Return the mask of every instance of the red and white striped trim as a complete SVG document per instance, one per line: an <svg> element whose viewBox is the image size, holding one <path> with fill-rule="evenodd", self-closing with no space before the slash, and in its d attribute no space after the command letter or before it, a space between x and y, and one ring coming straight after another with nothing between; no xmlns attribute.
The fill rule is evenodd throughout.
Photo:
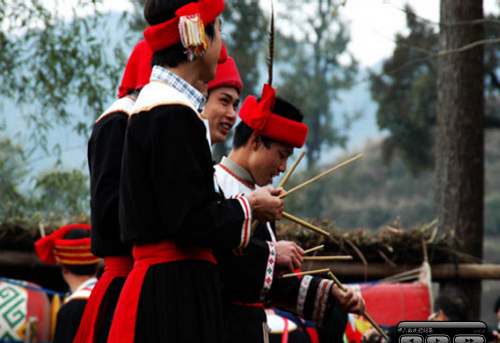
<svg viewBox="0 0 500 343"><path fill-rule="evenodd" d="M239 201L244 213L245 219L244 219L241 231L241 238L239 246L235 248L240 250L246 248L250 240L251 236L251 224L252 216L250 203L245 196L236 198Z"/></svg>
<svg viewBox="0 0 500 343"><path fill-rule="evenodd" d="M268 244L269 252L266 268L265 273L263 288L261 289L260 298L261 301L264 302L266 293L270 290L272 285L274 273L276 262L276 250L275 243L271 242L265 242Z"/></svg>
<svg viewBox="0 0 500 343"><path fill-rule="evenodd" d="M325 313L331 288L334 282L330 280L322 280L319 284L317 289L315 302L313 312L312 319L317 325L322 325L323 320Z"/></svg>
<svg viewBox="0 0 500 343"><path fill-rule="evenodd" d="M302 279L300 286L299 291L297 302L297 306L296 310L297 314L301 317L304 317L304 313L303 313L308 292L309 286L313 278L313 277L309 275L304 275Z"/></svg>

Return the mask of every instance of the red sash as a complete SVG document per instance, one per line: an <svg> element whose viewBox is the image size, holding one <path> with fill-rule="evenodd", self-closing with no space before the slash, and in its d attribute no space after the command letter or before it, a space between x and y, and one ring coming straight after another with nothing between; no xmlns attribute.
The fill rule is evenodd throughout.
<svg viewBox="0 0 500 343"><path fill-rule="evenodd" d="M162 242L151 244L134 245L133 252L134 261L134 266L128 277L124 285L116 308L115 313L108 338L108 343L130 343L134 342L135 336L135 326L138 304L144 278L147 271L151 265L184 260L202 260L211 262L216 264L210 248L197 248L193 247L185 248L180 248L170 241L162 241Z"/></svg>
<svg viewBox="0 0 500 343"><path fill-rule="evenodd" d="M73 343L95 343L95 331L96 325L100 316L99 312L103 298L104 297L111 282L117 277L126 277L132 269L133 263L133 258L130 256L116 256L112 257L106 257L104 260L105 267L104 272L94 287L88 301L78 330Z"/></svg>
<svg viewBox="0 0 500 343"><path fill-rule="evenodd" d="M230 303L233 305L241 306L252 307L256 307L260 308L265 309L264 304L262 302L256 303L251 303L235 302Z"/></svg>

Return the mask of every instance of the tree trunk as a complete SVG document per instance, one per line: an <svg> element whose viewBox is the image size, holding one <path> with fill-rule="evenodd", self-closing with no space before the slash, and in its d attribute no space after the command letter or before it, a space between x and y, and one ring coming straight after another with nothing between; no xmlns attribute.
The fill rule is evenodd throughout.
<svg viewBox="0 0 500 343"><path fill-rule="evenodd" d="M440 229L445 231L452 230L456 234L458 250L482 259L483 243L484 171L484 111L483 46L464 51L448 53L440 57L438 63L438 83L436 167L435 171L437 183L435 209ZM484 30L482 25L446 25L483 18L482 0L441 0L440 15L441 28L439 39L439 51L447 51L459 48L473 42L483 39ZM471 320L478 320L480 313L481 281L465 281L459 277L455 281L464 292L469 302Z"/></svg>

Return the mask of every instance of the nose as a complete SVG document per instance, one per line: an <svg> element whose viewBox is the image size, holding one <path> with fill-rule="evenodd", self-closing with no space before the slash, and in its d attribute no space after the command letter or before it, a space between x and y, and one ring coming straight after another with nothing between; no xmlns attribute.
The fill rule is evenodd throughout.
<svg viewBox="0 0 500 343"><path fill-rule="evenodd" d="M280 163L279 171L281 172L285 172L286 170L287 163L287 159L283 159Z"/></svg>
<svg viewBox="0 0 500 343"><path fill-rule="evenodd" d="M236 119L237 115L236 116L236 111L233 106L229 106L229 109L226 114L227 119L231 120L233 123Z"/></svg>

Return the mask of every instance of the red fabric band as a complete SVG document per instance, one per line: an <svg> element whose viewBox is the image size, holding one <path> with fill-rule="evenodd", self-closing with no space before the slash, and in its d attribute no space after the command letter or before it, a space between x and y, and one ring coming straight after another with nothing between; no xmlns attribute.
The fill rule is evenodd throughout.
<svg viewBox="0 0 500 343"><path fill-rule="evenodd" d="M233 305L249 307L256 307L264 309L265 308L263 303L262 302L256 303L251 303L235 302L230 303Z"/></svg>
<svg viewBox="0 0 500 343"><path fill-rule="evenodd" d="M136 317L142 285L147 271L151 265L183 260L202 260L211 262L215 264L216 261L212 254L211 249L207 248L197 248L193 247L185 248L179 248L171 241L163 241L161 242L152 244L134 245L133 250L134 266L125 283L117 306L108 338L108 342L113 343L130 343L134 342Z"/></svg>
<svg viewBox="0 0 500 343"><path fill-rule="evenodd" d="M101 308L102 301L107 292L109 286L114 279L118 277L127 277L133 266L133 258L130 256L114 256L104 258L105 269L103 274L95 285L87 302L84 313L81 320L80 325L74 340L73 343L95 343L95 336L97 327L100 327L102 323L98 322L98 318L102 317L102 313L98 313L105 310L105 308Z"/></svg>
<svg viewBox="0 0 500 343"><path fill-rule="evenodd" d="M60 228L51 234L41 238L35 244L35 251L40 258L44 263L51 264L58 262L69 265L89 265L98 263L99 258L93 255L90 250L90 233L91 227L87 224L72 224ZM64 239L67 233L75 229L88 230L88 237L76 239Z"/></svg>
<svg viewBox="0 0 500 343"><path fill-rule="evenodd" d="M260 102L253 96L248 96L243 103L239 112L240 119L251 128L258 133L264 136L293 146L300 149L304 144L307 136L308 129L305 124L292 120L283 117L272 113L275 103L275 89L265 83Z"/></svg>
<svg viewBox="0 0 500 343"><path fill-rule="evenodd" d="M122 80L118 90L118 98L122 98L130 92L142 89L149 81L152 69L151 64L152 52L145 40L143 40L137 44L131 54L127 63Z"/></svg>
<svg viewBox="0 0 500 343"><path fill-rule="evenodd" d="M176 16L170 20L156 25L149 25L144 32L144 37L152 51L155 52L166 48L180 42L179 25L179 19L183 16L199 13L202 20L205 26L211 23L223 12L225 5L223 0L201 0L196 3L190 3L180 8L175 12Z"/></svg>

